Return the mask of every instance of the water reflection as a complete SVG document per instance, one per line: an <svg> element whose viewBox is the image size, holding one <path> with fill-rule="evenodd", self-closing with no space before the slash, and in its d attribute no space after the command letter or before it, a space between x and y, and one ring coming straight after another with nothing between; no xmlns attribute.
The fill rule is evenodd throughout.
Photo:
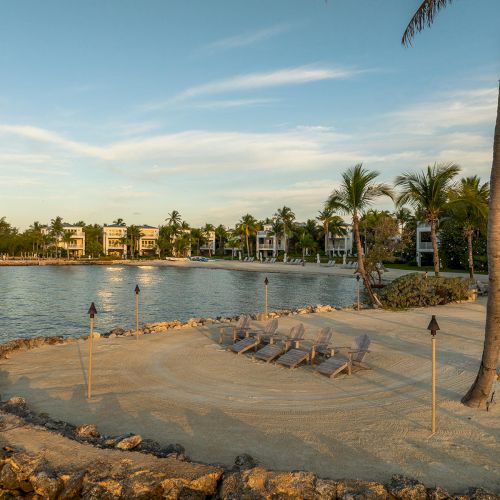
<svg viewBox="0 0 500 500"><path fill-rule="evenodd" d="M96 323L98 331L106 331L114 326L133 327L135 320L135 285L140 284L141 322L149 322L176 319L186 320L191 317L229 315L258 312L264 310L264 277L269 277L269 309L275 309L321 303L343 306L355 302L355 281L352 277L306 276L193 268L189 269L146 266L135 267L123 266L103 267L95 266L0 267L0 282L2 286L2 294L0 298L0 342L11 338L41 335L80 335L85 333L87 326L87 311L90 303L94 301L98 310Z"/></svg>

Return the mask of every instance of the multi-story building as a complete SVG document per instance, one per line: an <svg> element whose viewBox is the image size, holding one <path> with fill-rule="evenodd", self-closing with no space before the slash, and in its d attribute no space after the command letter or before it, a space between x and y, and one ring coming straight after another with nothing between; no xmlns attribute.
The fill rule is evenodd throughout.
<svg viewBox="0 0 500 500"><path fill-rule="evenodd" d="M211 231L207 233L209 234L205 234L205 240L204 238L203 243L200 247L200 252L201 254L206 253L209 255L211 255L215 254L216 248L216 238L215 231Z"/></svg>
<svg viewBox="0 0 500 500"><path fill-rule="evenodd" d="M126 243L127 230L126 226L113 224L115 225L104 225L103 230L103 251L105 255L112 255L119 256L123 258L127 257L127 241Z"/></svg>
<svg viewBox="0 0 500 500"><path fill-rule="evenodd" d="M346 232L344 235L328 233L328 237L325 240L325 253L330 256L334 256L351 255L353 250L353 233L351 225L346 224L345 227Z"/></svg>
<svg viewBox="0 0 500 500"><path fill-rule="evenodd" d="M262 253L263 257L269 257L271 256L276 257L279 251L285 251L285 240L282 234L277 235L272 233L272 224L264 224L263 229L257 232L256 243L256 254Z"/></svg>
<svg viewBox="0 0 500 500"><path fill-rule="evenodd" d="M424 259L426 260L433 259L434 252L431 239L431 226L427 223L418 223L416 230L416 258L417 264L420 268ZM439 245L439 233L437 233L438 247Z"/></svg>
<svg viewBox="0 0 500 500"><path fill-rule="evenodd" d="M70 257L77 258L82 257L85 253L85 233L82 226L73 225L64 222L62 226L63 230L63 233L57 236L55 243L57 247L66 250ZM47 235L51 233L51 230L49 226L44 226L41 230L42 234ZM68 242L63 240L64 233L69 233L72 239Z"/></svg>
<svg viewBox="0 0 500 500"><path fill-rule="evenodd" d="M140 236L138 240L136 249L140 256L154 256L158 254L158 248L159 228L147 225L142 225L144 226L139 226L140 232Z"/></svg>

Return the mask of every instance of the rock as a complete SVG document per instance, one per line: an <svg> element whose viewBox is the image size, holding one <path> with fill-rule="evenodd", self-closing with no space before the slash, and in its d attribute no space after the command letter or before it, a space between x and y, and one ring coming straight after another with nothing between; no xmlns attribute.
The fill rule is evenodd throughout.
<svg viewBox="0 0 500 500"><path fill-rule="evenodd" d="M83 486L83 482L86 472L87 471L80 471L71 475L64 475L60 476L62 483L62 490L59 497L59 500L70 500L76 498L80 498Z"/></svg>
<svg viewBox="0 0 500 500"><path fill-rule="evenodd" d="M235 469L240 471L254 468L258 465L257 464L253 457L248 454L240 454L242 455L238 455L235 459Z"/></svg>
<svg viewBox="0 0 500 500"><path fill-rule="evenodd" d="M467 496L472 500L499 500L500 496L492 493L481 488L477 488L473 487L474 488L469 488L466 493Z"/></svg>
<svg viewBox="0 0 500 500"><path fill-rule="evenodd" d="M26 407L26 401L23 397L17 396L12 396L6 403L6 405L13 407Z"/></svg>
<svg viewBox="0 0 500 500"><path fill-rule="evenodd" d="M316 484L316 491L319 499L334 500L341 497L337 497L337 482L332 480L317 479Z"/></svg>
<svg viewBox="0 0 500 500"><path fill-rule="evenodd" d="M93 340L97 340L101 338L101 334L99 332L95 332L95 330L92 334Z"/></svg>
<svg viewBox="0 0 500 500"><path fill-rule="evenodd" d="M427 496L429 500L443 500L451 498L451 496L447 491L442 488L438 486L438 487L428 489L427 492Z"/></svg>
<svg viewBox="0 0 500 500"><path fill-rule="evenodd" d="M98 438L101 436L98 430L96 425L92 424L85 424L78 426L75 431L75 433L78 437L89 438Z"/></svg>
<svg viewBox="0 0 500 500"><path fill-rule="evenodd" d="M343 480L337 483L337 498L342 499L352 499L375 500L385 500L389 498L388 492L384 485L379 483L360 480Z"/></svg>
<svg viewBox="0 0 500 500"><path fill-rule="evenodd" d="M426 500L427 496L427 492L425 486L417 480L400 475L394 475L391 479L388 489L390 494L396 498L402 500Z"/></svg>
<svg viewBox="0 0 500 500"><path fill-rule="evenodd" d="M55 500L58 496L59 492L62 490L63 484L62 480L55 476L53 472L47 470L43 470L38 472L34 475L30 477L30 481L35 493L44 499L51 500Z"/></svg>
<svg viewBox="0 0 500 500"><path fill-rule="evenodd" d="M134 436L127 437L121 440L117 443L115 447L122 450L130 450L138 446L142 441L142 437L139 435L132 435Z"/></svg>
<svg viewBox="0 0 500 500"><path fill-rule="evenodd" d="M109 334L108 338L111 339L115 338L118 336L114 333L110 333L112 334Z"/></svg>

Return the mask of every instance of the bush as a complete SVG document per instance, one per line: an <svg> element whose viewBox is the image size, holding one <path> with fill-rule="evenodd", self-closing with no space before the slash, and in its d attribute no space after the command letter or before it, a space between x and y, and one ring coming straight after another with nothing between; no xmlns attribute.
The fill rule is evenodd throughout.
<svg viewBox="0 0 500 500"><path fill-rule="evenodd" d="M415 307L422 307L440 305L467 299L468 295L469 281L458 278L447 278L426 276L420 273L413 273L401 277L395 280L384 289L380 297L384 307L391 309L405 309Z"/></svg>

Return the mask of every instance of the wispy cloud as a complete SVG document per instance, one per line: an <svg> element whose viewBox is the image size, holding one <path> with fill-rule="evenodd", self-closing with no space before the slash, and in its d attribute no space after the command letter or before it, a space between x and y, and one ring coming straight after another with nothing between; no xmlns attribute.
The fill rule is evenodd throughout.
<svg viewBox="0 0 500 500"><path fill-rule="evenodd" d="M289 31L291 29L291 25L287 24L280 24L270 27L225 38L209 43L201 49L204 52L214 52L223 51L231 49L245 47L254 45Z"/></svg>
<svg viewBox="0 0 500 500"><path fill-rule="evenodd" d="M168 100L146 104L142 106L143 110L150 111L164 108L169 105L204 96L243 91L257 90L282 86L299 85L320 81L352 78L364 71L355 68L312 65L305 65L291 68L287 68L266 72L259 72L243 74L190 87Z"/></svg>
<svg viewBox="0 0 500 500"><path fill-rule="evenodd" d="M278 101L277 99L267 98L256 98L252 99L244 99L222 100L215 100L203 102L200 102L193 104L193 107L204 109L226 109L231 108L250 107L248 106L256 107L265 106Z"/></svg>

